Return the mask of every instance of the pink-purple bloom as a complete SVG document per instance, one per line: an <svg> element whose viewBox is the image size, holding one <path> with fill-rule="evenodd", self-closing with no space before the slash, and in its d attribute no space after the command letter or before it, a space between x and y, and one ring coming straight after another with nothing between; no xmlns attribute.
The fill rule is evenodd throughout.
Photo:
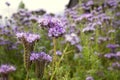
<svg viewBox="0 0 120 80"><path fill-rule="evenodd" d="M110 48L112 53L115 53L115 49L119 47L119 45L117 44L109 44L108 43L107 48Z"/></svg>
<svg viewBox="0 0 120 80"><path fill-rule="evenodd" d="M48 36L51 37L58 37L64 34L65 32L65 25L61 22L63 21L55 17L53 17L47 16L42 18L38 21L42 27L43 28L47 28L48 30Z"/></svg>
<svg viewBox="0 0 120 80"><path fill-rule="evenodd" d="M109 44L108 43L107 48L114 49L120 46L117 44Z"/></svg>
<svg viewBox="0 0 120 80"><path fill-rule="evenodd" d="M106 0L106 2L109 7L113 7L113 8L117 6L118 5L118 1L116 0Z"/></svg>
<svg viewBox="0 0 120 80"><path fill-rule="evenodd" d="M6 64L4 64L0 66L0 74L7 74L16 70L16 68L14 66Z"/></svg>
<svg viewBox="0 0 120 80"><path fill-rule="evenodd" d="M108 59L116 57L116 54L112 53L107 53L109 54L105 54L104 57L108 58Z"/></svg>
<svg viewBox="0 0 120 80"><path fill-rule="evenodd" d="M62 55L62 52L58 50L56 52L57 55Z"/></svg>
<svg viewBox="0 0 120 80"><path fill-rule="evenodd" d="M48 36L51 37L56 37L60 36L65 33L65 29L63 27L55 26L57 27L50 28L48 32Z"/></svg>
<svg viewBox="0 0 120 80"><path fill-rule="evenodd" d="M44 52L39 52L41 53L32 53L30 57L30 60L32 61L39 60L37 61L41 60L44 60L48 62L51 62L52 61L52 57Z"/></svg>
<svg viewBox="0 0 120 80"><path fill-rule="evenodd" d="M20 39L24 38L27 42L31 43L35 41L40 39L40 36L38 34L34 34L21 32L20 33L16 33L17 38Z"/></svg>
<svg viewBox="0 0 120 80"><path fill-rule="evenodd" d="M67 34L65 35L65 39L66 41L71 43L71 45L74 45L79 43L80 41L79 36L78 38L77 34L73 33L69 34Z"/></svg>
<svg viewBox="0 0 120 80"><path fill-rule="evenodd" d="M40 59L39 58L39 54L37 53L32 53L30 57L30 59L31 61L36 60Z"/></svg>
<svg viewBox="0 0 120 80"><path fill-rule="evenodd" d="M120 57L120 52L119 50L116 54L116 56Z"/></svg>

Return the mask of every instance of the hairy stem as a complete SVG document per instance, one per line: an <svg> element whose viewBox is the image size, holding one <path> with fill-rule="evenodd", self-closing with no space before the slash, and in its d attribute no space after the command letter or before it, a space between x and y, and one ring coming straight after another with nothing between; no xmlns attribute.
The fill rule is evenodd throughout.
<svg viewBox="0 0 120 80"><path fill-rule="evenodd" d="M57 38L53 37L53 49L54 53L53 51L53 56L52 69L53 69L52 72L51 79L49 80L52 80L55 74L55 70L57 57L56 52L56 39Z"/></svg>

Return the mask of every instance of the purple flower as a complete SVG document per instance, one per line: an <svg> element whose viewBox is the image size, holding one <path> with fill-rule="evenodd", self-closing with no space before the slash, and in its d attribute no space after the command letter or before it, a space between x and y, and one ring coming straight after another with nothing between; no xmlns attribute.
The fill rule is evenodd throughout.
<svg viewBox="0 0 120 80"><path fill-rule="evenodd" d="M94 80L92 76L89 76L85 79L88 80Z"/></svg>
<svg viewBox="0 0 120 80"><path fill-rule="evenodd" d="M89 20L89 17L90 19L93 15L90 13L86 13L84 14L83 14L75 19L76 22L79 22L84 19Z"/></svg>
<svg viewBox="0 0 120 80"><path fill-rule="evenodd" d="M52 61L52 57L44 52L40 52L40 59L42 59L46 61L51 62Z"/></svg>
<svg viewBox="0 0 120 80"><path fill-rule="evenodd" d="M51 17L47 16L46 18L46 16L44 17L39 19L38 22L38 24L39 22L41 26L44 27L48 27L49 22Z"/></svg>
<svg viewBox="0 0 120 80"><path fill-rule="evenodd" d="M90 6L94 4L93 0L89 0L86 4L88 6Z"/></svg>
<svg viewBox="0 0 120 80"><path fill-rule="evenodd" d="M22 33L16 33L17 38L21 38L24 37L25 33L21 32Z"/></svg>
<svg viewBox="0 0 120 80"><path fill-rule="evenodd" d="M40 59L39 58L39 54L37 53L32 53L30 57L31 62L32 61Z"/></svg>
<svg viewBox="0 0 120 80"><path fill-rule="evenodd" d="M69 24L69 21L66 16L62 16L64 17L60 17L60 21L61 20L64 27L67 27L65 26Z"/></svg>
<svg viewBox="0 0 120 80"><path fill-rule="evenodd" d="M35 41L35 40L39 40L40 38L40 36L36 34L27 34L29 35L25 35L26 40L31 43Z"/></svg>
<svg viewBox="0 0 120 80"><path fill-rule="evenodd" d="M107 53L109 54L105 54L104 57L109 58L109 59L117 56L115 55L117 54L111 53Z"/></svg>
<svg viewBox="0 0 120 80"><path fill-rule="evenodd" d="M6 64L4 64L0 66L0 74L7 74L16 70L16 68L14 66Z"/></svg>
<svg viewBox="0 0 120 80"><path fill-rule="evenodd" d="M106 3L111 7L116 7L118 4L117 0L106 0Z"/></svg>
<svg viewBox="0 0 120 80"><path fill-rule="evenodd" d="M72 34L67 34L65 35L65 39L66 41L71 43L71 45L74 45L80 42L80 40L78 36L74 33L70 33Z"/></svg>
<svg viewBox="0 0 120 80"><path fill-rule="evenodd" d="M120 57L120 52L119 50L116 54L116 56Z"/></svg>
<svg viewBox="0 0 120 80"><path fill-rule="evenodd" d="M58 50L59 51L56 51L57 56L58 55L62 55L62 52Z"/></svg>
<svg viewBox="0 0 120 80"><path fill-rule="evenodd" d="M52 61L52 57L44 52L39 52L41 53L32 53L30 57L30 60L32 61L39 60L37 61L41 60L44 60L48 62L51 62Z"/></svg>
<svg viewBox="0 0 120 80"><path fill-rule="evenodd" d="M107 48L110 48L112 53L115 53L115 49L119 47L119 45L117 44L109 44L108 43Z"/></svg>
<svg viewBox="0 0 120 80"><path fill-rule="evenodd" d="M112 62L112 67L115 68L120 69L120 63L118 62L114 62L113 64Z"/></svg>
<svg viewBox="0 0 120 80"><path fill-rule="evenodd" d="M36 16L30 16L29 19L30 21L37 22L38 21L38 17Z"/></svg>
<svg viewBox="0 0 120 80"><path fill-rule="evenodd" d="M81 31L84 32L91 32L95 31L95 29L92 25L91 27L86 27Z"/></svg>
<svg viewBox="0 0 120 80"><path fill-rule="evenodd" d="M31 43L35 41L40 39L40 36L36 34L26 33L20 32L22 33L16 33L17 38L20 39L24 38L27 42Z"/></svg>
<svg viewBox="0 0 120 80"><path fill-rule="evenodd" d="M84 2L82 5L82 9L86 11L90 10L91 6L90 5L86 5Z"/></svg>
<svg viewBox="0 0 120 80"><path fill-rule="evenodd" d="M65 29L63 27L57 26L56 27L50 28L49 28L48 32L48 36L51 37L58 37L64 34L65 33Z"/></svg>
<svg viewBox="0 0 120 80"><path fill-rule="evenodd" d="M120 46L117 44L109 44L108 43L107 48L114 49Z"/></svg>
<svg viewBox="0 0 120 80"><path fill-rule="evenodd" d="M48 36L51 37L58 37L65 33L65 25L61 22L63 21L59 19L54 17L54 18L49 16L48 17L44 17L39 20L39 22L43 28L47 28L48 30Z"/></svg>
<svg viewBox="0 0 120 80"><path fill-rule="evenodd" d="M75 45L79 52L80 51L81 52L83 48L82 47L80 44L76 44L78 45Z"/></svg>

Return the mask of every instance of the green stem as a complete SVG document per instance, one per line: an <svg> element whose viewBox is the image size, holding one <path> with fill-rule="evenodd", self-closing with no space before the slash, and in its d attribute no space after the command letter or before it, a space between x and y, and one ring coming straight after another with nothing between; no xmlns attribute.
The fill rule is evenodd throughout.
<svg viewBox="0 0 120 80"><path fill-rule="evenodd" d="M24 62L24 66L26 70L27 74L26 75L26 80L29 80L29 74L30 62L30 58L29 60L30 54L30 50L29 50L27 45L25 44L23 44L24 48L24 52L23 56Z"/></svg>
<svg viewBox="0 0 120 80"><path fill-rule="evenodd" d="M69 44L66 45L66 46L60 59L55 65L55 68L52 75L50 80L53 80L53 78L60 64L60 63L62 60L68 48ZM68 51L67 53L69 53ZM71 51L70 50L70 52L71 52ZM55 54L56 56L56 53Z"/></svg>
<svg viewBox="0 0 120 80"><path fill-rule="evenodd" d="M56 51L56 38L54 36L53 41L53 46L54 44L53 52L54 50L53 55L53 67L55 67L57 58Z"/></svg>
<svg viewBox="0 0 120 80"><path fill-rule="evenodd" d="M57 58L56 53L56 39L54 37L53 41L54 45L54 59L56 62L56 56Z"/></svg>
<svg viewBox="0 0 120 80"><path fill-rule="evenodd" d="M27 72L26 76L26 80L29 80L29 73Z"/></svg>
<svg viewBox="0 0 120 80"><path fill-rule="evenodd" d="M49 80L52 80L55 74L55 70L57 57L56 52L56 39L57 38L53 37L53 49L54 53L53 51L53 57L52 68L52 72L51 79Z"/></svg>

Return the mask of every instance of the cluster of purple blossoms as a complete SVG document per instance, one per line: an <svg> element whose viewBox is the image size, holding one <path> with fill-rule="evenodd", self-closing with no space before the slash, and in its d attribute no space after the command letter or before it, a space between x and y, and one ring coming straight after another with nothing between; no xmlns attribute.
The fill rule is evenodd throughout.
<svg viewBox="0 0 120 80"><path fill-rule="evenodd" d="M106 47L111 49L111 53L108 53L103 56L109 59L112 58L116 58L120 57L120 52L119 51L117 52L114 50L120 46L117 44L108 44Z"/></svg>
<svg viewBox="0 0 120 80"><path fill-rule="evenodd" d="M82 9L86 11L87 12L90 10L92 5L94 5L94 4L93 0L89 0L86 2L82 3Z"/></svg>
<svg viewBox="0 0 120 80"><path fill-rule="evenodd" d="M80 39L76 33L68 33L70 34L65 34L65 42L69 42L70 44L75 46L77 50L81 52L82 50L82 46L78 43L80 43Z"/></svg>
<svg viewBox="0 0 120 80"><path fill-rule="evenodd" d="M119 45L117 44L109 44L108 43L107 48L110 48L112 53L115 53L115 49L119 47Z"/></svg>
<svg viewBox="0 0 120 80"><path fill-rule="evenodd" d="M30 57L30 60L32 61L39 60L37 61L41 60L44 60L48 62L51 62L52 61L52 57L44 52L39 52L41 53L32 53Z"/></svg>
<svg viewBox="0 0 120 80"><path fill-rule="evenodd" d="M25 39L28 43L33 43L35 41L40 39L40 36L36 34L27 33L21 32L20 33L16 33L17 38L21 40L21 39Z"/></svg>
<svg viewBox="0 0 120 80"><path fill-rule="evenodd" d="M47 28L48 30L48 36L51 37L58 37L64 34L65 32L65 27L61 20L55 17L53 17L47 16L42 18L38 21L42 27L43 28Z"/></svg>
<svg viewBox="0 0 120 80"><path fill-rule="evenodd" d="M105 0L105 3L110 7L116 8L118 4L119 0Z"/></svg>
<svg viewBox="0 0 120 80"><path fill-rule="evenodd" d="M116 54L112 53L108 53L103 56L107 58L108 58L108 59L116 57Z"/></svg>
<svg viewBox="0 0 120 80"><path fill-rule="evenodd" d="M16 70L16 68L14 66L6 64L4 64L0 66L0 74L7 74Z"/></svg>
<svg viewBox="0 0 120 80"><path fill-rule="evenodd" d="M117 48L120 47L118 44L107 44L109 45L105 46L111 50L110 53L105 54L104 57L110 59L114 59L115 61L114 63L113 61L110 67L109 66L110 70L113 69L111 70L116 69L120 69L120 62L119 64L120 56L120 51L116 51Z"/></svg>
<svg viewBox="0 0 120 80"><path fill-rule="evenodd" d="M75 45L79 43L80 41L79 37L74 33L70 33L72 34L67 34L65 35L65 39L66 41L71 43L71 45Z"/></svg>
<svg viewBox="0 0 120 80"><path fill-rule="evenodd" d="M107 58L109 59L114 58L116 58L116 59L120 58L120 51L119 51L115 53L108 53L103 56Z"/></svg>

